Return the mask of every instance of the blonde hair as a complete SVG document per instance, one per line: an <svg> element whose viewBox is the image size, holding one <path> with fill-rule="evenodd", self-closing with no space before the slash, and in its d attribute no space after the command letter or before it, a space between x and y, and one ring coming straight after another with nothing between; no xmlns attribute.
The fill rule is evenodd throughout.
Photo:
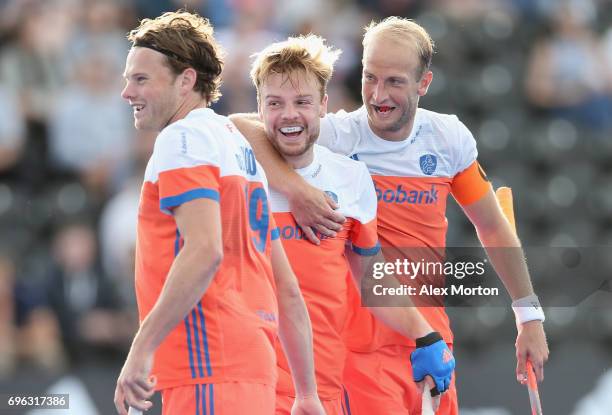
<svg viewBox="0 0 612 415"><path fill-rule="evenodd" d="M221 84L221 74L223 67L222 50L212 35L214 30L209 20L196 14L183 11L165 13L154 19L143 19L137 28L128 33L128 40L132 42L133 47L144 47L152 49L166 55L166 63L176 76L191 66L197 73L196 83L194 89L202 94L209 104L217 101L221 95L219 91Z"/></svg>
<svg viewBox="0 0 612 415"><path fill-rule="evenodd" d="M396 39L403 40L413 43L416 49L420 61L418 77L420 77L430 67L434 51L434 43L427 31L421 26L410 19L393 16L390 16L379 22L372 21L369 25L365 27L365 33L363 39L364 50L374 37L380 35L388 36Z"/></svg>
<svg viewBox="0 0 612 415"><path fill-rule="evenodd" d="M326 94L327 85L333 74L333 67L341 52L326 45L324 39L314 34L309 34L305 36L290 37L285 41L272 44L253 56L255 57L250 74L257 91L258 100L261 86L267 77L274 73L281 74L288 74L294 71L303 71L307 74L314 74L320 86L321 98Z"/></svg>

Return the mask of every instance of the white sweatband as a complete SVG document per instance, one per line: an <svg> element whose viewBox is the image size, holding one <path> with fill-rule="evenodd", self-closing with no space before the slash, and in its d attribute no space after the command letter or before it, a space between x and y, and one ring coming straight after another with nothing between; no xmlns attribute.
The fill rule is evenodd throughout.
<svg viewBox="0 0 612 415"><path fill-rule="evenodd" d="M535 320L545 321L545 317L537 295L534 294L518 299L512 302L512 308L514 312L517 325L526 323L527 322Z"/></svg>

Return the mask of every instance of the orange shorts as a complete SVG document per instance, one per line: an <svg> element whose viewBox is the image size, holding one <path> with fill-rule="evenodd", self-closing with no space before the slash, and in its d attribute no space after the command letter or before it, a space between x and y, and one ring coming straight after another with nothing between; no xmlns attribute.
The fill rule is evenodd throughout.
<svg viewBox="0 0 612 415"><path fill-rule="evenodd" d="M229 383L205 384L188 385L162 390L162 415L174 415L178 414L185 415L242 415L246 414L261 415L269 415L274 413L275 397L275 388L267 385L250 383L227 382Z"/></svg>
<svg viewBox="0 0 612 415"><path fill-rule="evenodd" d="M348 352L344 374L344 381L350 400L352 415L421 415L422 395L413 380L409 356L415 347L399 346L385 346L374 352L368 353ZM454 375L450 387L442 396L437 415L458 415L458 405Z"/></svg>
<svg viewBox="0 0 612 415"><path fill-rule="evenodd" d="M344 400L345 395L341 398L326 400L320 400L323 406L327 415L351 415L350 408ZM281 394L276 394L276 410L275 415L290 415L294 401L294 397Z"/></svg>

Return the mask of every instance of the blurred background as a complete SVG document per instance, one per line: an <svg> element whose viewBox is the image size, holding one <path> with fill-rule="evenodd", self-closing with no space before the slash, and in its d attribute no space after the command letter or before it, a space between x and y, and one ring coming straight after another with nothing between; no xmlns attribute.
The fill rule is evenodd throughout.
<svg viewBox="0 0 612 415"><path fill-rule="evenodd" d="M514 189L519 234L525 246L612 246L612 1L605 0L159 0L0 0L0 394L70 393L71 414L112 414L114 384L137 324L133 284L133 256L138 199L143 173L156 136L134 130L130 107L120 99L123 66L129 46L124 36L140 19L183 7L209 17L227 54L222 99L213 108L222 114L255 110L255 92L247 75L251 54L291 34L315 32L343 51L330 86L330 111L355 109L360 105L361 45L362 28L371 20L391 15L410 17L424 26L435 40L437 52L433 62L434 81L420 105L434 111L457 114L477 138L481 162L495 186L508 185ZM591 415L612 414L612 296L609 282L601 288L605 304L547 309L547 330L552 354L540 392L546 413ZM514 381L514 317L507 309L449 309L455 331L459 398L462 414L497 415L529 413L527 392ZM475 231L453 202L449 209L449 246L475 245Z"/></svg>

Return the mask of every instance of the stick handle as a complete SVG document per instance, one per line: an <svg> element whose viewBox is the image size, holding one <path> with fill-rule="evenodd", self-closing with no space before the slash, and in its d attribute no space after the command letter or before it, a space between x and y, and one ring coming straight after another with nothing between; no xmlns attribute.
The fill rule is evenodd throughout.
<svg viewBox="0 0 612 415"><path fill-rule="evenodd" d="M421 414L424 415L435 415L435 411L433 409L433 404L431 395L430 390L428 386L425 386L423 391L422 400L422 410Z"/></svg>

